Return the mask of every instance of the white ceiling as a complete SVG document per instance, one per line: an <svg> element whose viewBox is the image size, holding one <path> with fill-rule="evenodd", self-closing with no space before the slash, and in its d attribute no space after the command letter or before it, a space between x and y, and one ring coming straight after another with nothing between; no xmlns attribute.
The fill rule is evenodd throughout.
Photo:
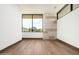
<svg viewBox="0 0 79 59"><path fill-rule="evenodd" d="M20 9L23 15L24 14L41 14L50 13L54 15L56 15L56 13L65 5L63 4L21 4L17 6L20 8Z"/></svg>

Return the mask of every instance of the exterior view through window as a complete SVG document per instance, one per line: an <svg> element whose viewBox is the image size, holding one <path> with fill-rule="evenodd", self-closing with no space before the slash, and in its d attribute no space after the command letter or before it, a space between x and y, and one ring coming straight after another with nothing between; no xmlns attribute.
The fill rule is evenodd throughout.
<svg viewBox="0 0 79 59"><path fill-rule="evenodd" d="M42 21L43 15L41 14L23 14L22 17L23 24L22 28L22 32L42 32L43 31L42 28Z"/></svg>

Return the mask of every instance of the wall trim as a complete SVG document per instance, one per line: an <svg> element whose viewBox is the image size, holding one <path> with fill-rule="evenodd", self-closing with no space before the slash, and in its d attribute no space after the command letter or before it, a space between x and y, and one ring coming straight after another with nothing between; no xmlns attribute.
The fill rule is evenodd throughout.
<svg viewBox="0 0 79 59"><path fill-rule="evenodd" d="M57 40L63 43L68 46L77 50L79 50L79 48L76 47L68 43L61 40L57 38Z"/></svg>
<svg viewBox="0 0 79 59"><path fill-rule="evenodd" d="M8 46L1 50L0 49L0 53L6 49L22 41L22 39Z"/></svg>

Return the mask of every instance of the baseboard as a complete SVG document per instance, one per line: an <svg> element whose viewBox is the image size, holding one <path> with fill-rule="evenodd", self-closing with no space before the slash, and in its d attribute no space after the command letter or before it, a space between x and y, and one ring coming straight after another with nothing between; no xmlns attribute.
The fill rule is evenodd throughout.
<svg viewBox="0 0 79 59"><path fill-rule="evenodd" d="M8 46L1 50L0 51L1 52L14 45L22 41L22 39Z"/></svg>
<svg viewBox="0 0 79 59"><path fill-rule="evenodd" d="M56 40L59 41L64 44L68 46L77 50L79 50L79 48L76 47L63 41L59 39Z"/></svg>
<svg viewBox="0 0 79 59"><path fill-rule="evenodd" d="M21 38L24 39L31 40L29 39L38 40L36 39L41 40L44 38Z"/></svg>

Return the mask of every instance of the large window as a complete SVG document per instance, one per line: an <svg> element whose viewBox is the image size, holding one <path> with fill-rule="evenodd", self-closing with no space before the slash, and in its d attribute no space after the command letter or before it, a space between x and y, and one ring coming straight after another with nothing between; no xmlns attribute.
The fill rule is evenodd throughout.
<svg viewBox="0 0 79 59"><path fill-rule="evenodd" d="M22 16L23 24L22 31L25 32L42 32L43 31L42 28L42 19L43 15L41 14L23 14Z"/></svg>

